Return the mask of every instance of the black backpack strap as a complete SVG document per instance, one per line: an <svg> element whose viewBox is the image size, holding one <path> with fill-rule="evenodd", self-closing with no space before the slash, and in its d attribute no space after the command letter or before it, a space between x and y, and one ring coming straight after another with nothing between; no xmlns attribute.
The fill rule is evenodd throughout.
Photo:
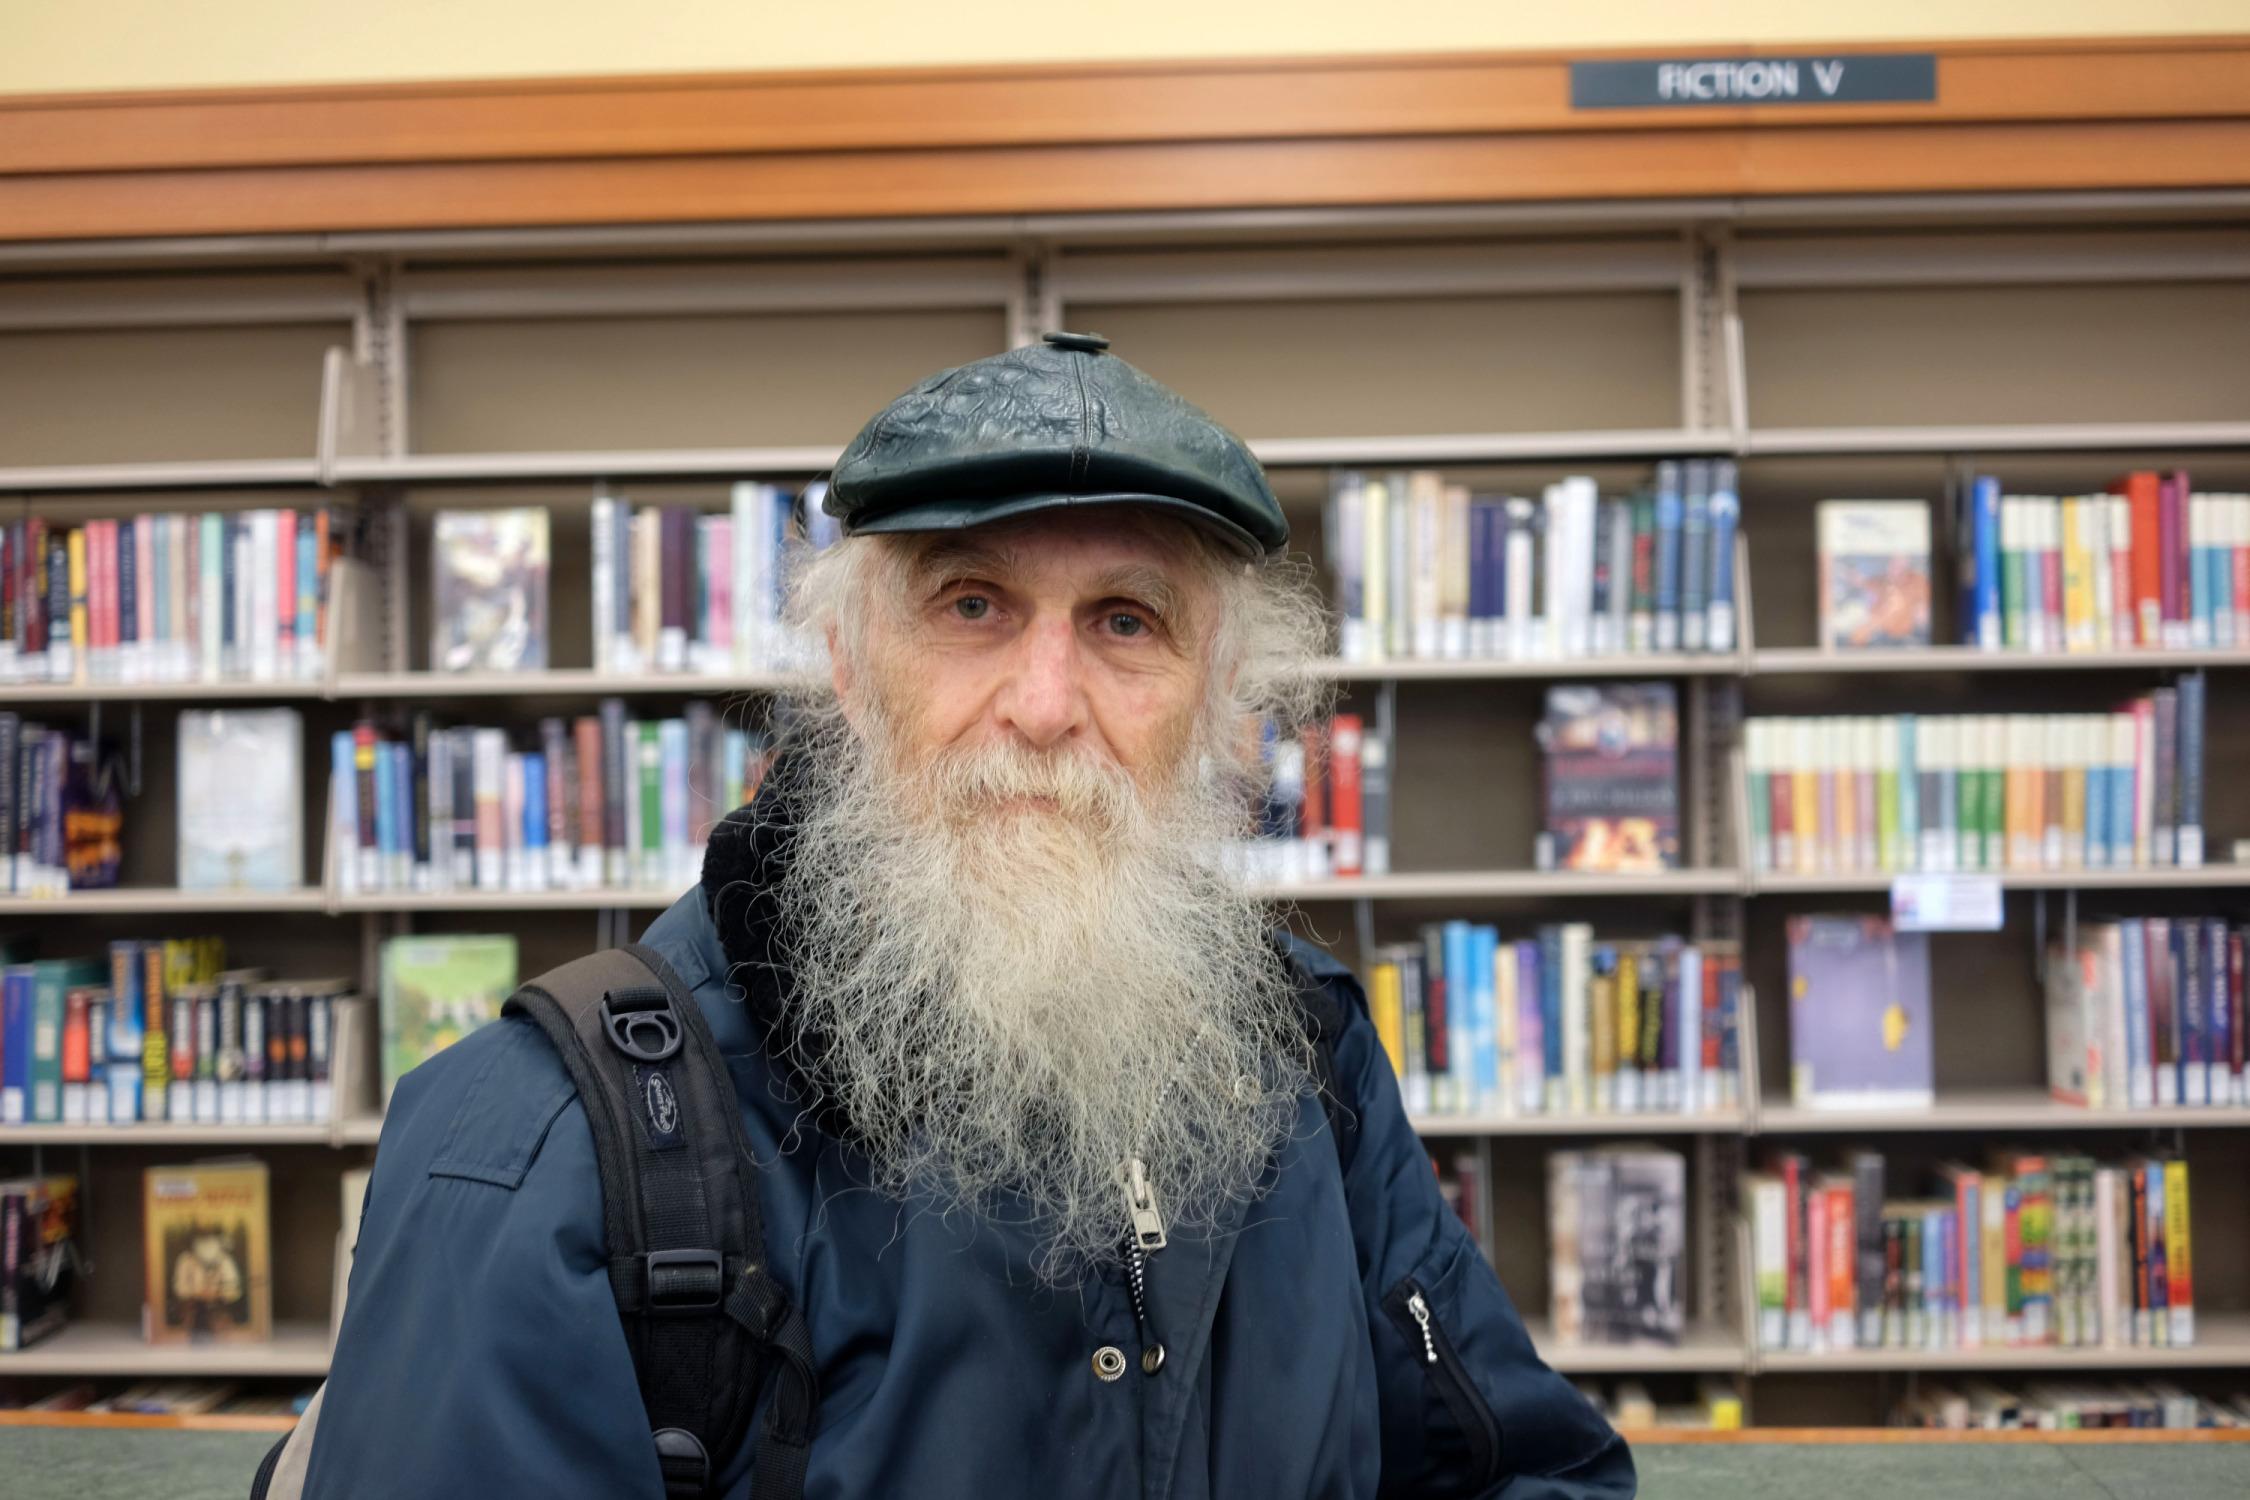
<svg viewBox="0 0 2250 1500"><path fill-rule="evenodd" d="M1335 1048L1349 1020L1346 1005L1322 974L1315 971L1284 928L1270 933L1272 944L1291 975L1300 1020L1312 1051L1311 1062L1313 1081L1321 1098L1341 1169L1348 1171L1354 1157L1358 1134L1358 1115L1343 1102L1336 1083ZM1352 982L1348 972L1337 967L1347 982Z"/></svg>
<svg viewBox="0 0 2250 1500"><path fill-rule="evenodd" d="M767 1266L754 1167L729 1073L691 992L659 954L638 944L593 953L521 985L502 1011L530 1016L555 1047L577 1087L594 1139L602 1192L610 1279L644 1399L669 1497L702 1497L745 1435L765 1373L779 1379L754 1460L754 1500L798 1500L818 1395L804 1322Z"/></svg>

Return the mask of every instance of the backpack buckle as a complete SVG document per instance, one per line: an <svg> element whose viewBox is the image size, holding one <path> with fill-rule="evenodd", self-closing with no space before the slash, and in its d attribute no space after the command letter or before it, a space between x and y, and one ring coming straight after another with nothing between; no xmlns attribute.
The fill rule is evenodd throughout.
<svg viewBox="0 0 2250 1500"><path fill-rule="evenodd" d="M699 1500L707 1493L710 1476L710 1465L706 1449L694 1435L681 1428L662 1428L655 1431L653 1436L668 1499Z"/></svg>
<svg viewBox="0 0 2250 1500"><path fill-rule="evenodd" d="M653 1064L670 1058L680 1050L684 1033L668 992L662 988L638 988L606 992L599 1008L603 1029L611 1044L627 1056L639 1062Z"/></svg>
<svg viewBox="0 0 2250 1500"><path fill-rule="evenodd" d="M720 1307L725 1289L724 1261L720 1251L708 1249L672 1249L644 1253L644 1308L652 1315L678 1315L714 1311Z"/></svg>

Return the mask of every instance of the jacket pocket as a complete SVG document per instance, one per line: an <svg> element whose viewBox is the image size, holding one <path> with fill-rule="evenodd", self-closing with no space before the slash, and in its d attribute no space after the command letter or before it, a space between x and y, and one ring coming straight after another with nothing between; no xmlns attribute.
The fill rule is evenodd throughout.
<svg viewBox="0 0 2250 1500"><path fill-rule="evenodd" d="M1455 1436L1465 1449L1464 1460L1455 1471L1472 1475L1478 1487L1493 1481L1499 1474L1502 1436L1499 1421L1469 1375L1431 1295L1416 1276L1406 1277L1385 1296L1383 1305L1411 1349L1418 1351L1429 1387L1438 1396L1453 1425ZM1433 1445L1440 1436L1433 1426Z"/></svg>

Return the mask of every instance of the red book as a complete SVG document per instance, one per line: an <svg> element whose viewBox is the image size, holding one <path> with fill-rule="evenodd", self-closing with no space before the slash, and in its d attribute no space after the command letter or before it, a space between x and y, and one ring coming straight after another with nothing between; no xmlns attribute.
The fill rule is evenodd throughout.
<svg viewBox="0 0 2250 1500"><path fill-rule="evenodd" d="M1831 1185L1829 1195L1827 1263L1829 1282L1828 1300L1832 1325L1831 1347L1851 1348L1856 1341L1856 1198L1853 1186L1845 1182Z"/></svg>
<svg viewBox="0 0 2250 1500"><path fill-rule="evenodd" d="M1309 725L1300 730L1304 761L1304 792L1299 824L1299 836L1313 853L1311 876L1324 879L1331 871L1333 851L1328 832L1328 808L1329 788L1326 767L1326 730L1320 725Z"/></svg>
<svg viewBox="0 0 2250 1500"><path fill-rule="evenodd" d="M1790 770L1777 766L1770 770L1768 777L1769 816L1774 870L1784 872L1800 869L1801 861L1793 819L1794 811L1793 776Z"/></svg>
<svg viewBox="0 0 2250 1500"><path fill-rule="evenodd" d="M1811 1272L1808 1279L1807 1294L1812 1347L1826 1348L1833 1310L1830 1303L1831 1283L1827 1261L1829 1237L1830 1198L1825 1190L1816 1186L1807 1195L1807 1239L1813 1250Z"/></svg>
<svg viewBox="0 0 2250 1500"><path fill-rule="evenodd" d="M2177 622L2176 633L2178 646L2189 646L2194 612L2194 584L2193 539L2190 530L2192 488L2186 470L2175 470L2164 477L2164 489L2172 498L2174 522L2173 548L2168 560L2174 572L2176 587Z"/></svg>
<svg viewBox="0 0 2250 1500"><path fill-rule="evenodd" d="M64 1084L87 1084L91 1077L91 1046L89 1016L89 999L96 991L83 987L70 989L66 995L66 1011L61 1039L60 1076Z"/></svg>
<svg viewBox="0 0 2250 1500"><path fill-rule="evenodd" d="M2163 543L2158 476L2152 471L2135 471L2110 485L2111 491L2126 496L2130 510L2131 534L2130 548L2131 580L2130 598L2138 645L2151 646L2161 645L2163 612Z"/></svg>
<svg viewBox="0 0 2250 1500"><path fill-rule="evenodd" d="M578 844L581 851L593 851L588 870L599 884L600 857L604 842L602 740L600 719L594 716L581 716L574 721L573 732L578 760L579 820Z"/></svg>
<svg viewBox="0 0 2250 1500"><path fill-rule="evenodd" d="M324 643L329 639L328 622L330 568L332 561L329 509L323 506L316 509L313 515L317 594L315 626L317 641Z"/></svg>
<svg viewBox="0 0 2250 1500"><path fill-rule="evenodd" d="M26 593L19 604L19 617L22 625L18 648L42 654L48 646L48 627L46 609L48 588L46 584L49 541L46 524L42 517L32 516L25 525L26 547L23 562Z"/></svg>
<svg viewBox="0 0 2250 1500"><path fill-rule="evenodd" d="M1775 1169L1783 1184L1785 1208L1785 1257L1787 1269L1785 1304L1788 1313L1789 1347L1805 1347L1805 1341L1798 1336L1800 1328L1808 1326L1810 1312L1807 1243L1807 1202L1803 1176L1807 1161L1802 1156L1787 1154L1776 1160Z"/></svg>
<svg viewBox="0 0 2250 1500"><path fill-rule="evenodd" d="M2176 1076L2177 1058L2173 1049L2173 962L2169 919L2151 918L2144 923L2146 942L2146 967L2152 1063L2158 1080ZM2176 1093L2167 1100L2160 1082L2157 1097L2159 1103L2178 1103Z"/></svg>
<svg viewBox="0 0 2250 1500"><path fill-rule="evenodd" d="M1364 832L1361 769L1362 720L1358 715L1336 715L1329 728L1329 779L1331 791L1329 823L1332 832L1333 870L1337 876L1356 876L1362 873Z"/></svg>
<svg viewBox="0 0 2250 1500"><path fill-rule="evenodd" d="M285 670L294 670L295 626L297 607L297 515L293 509L276 509L276 554L277 590L276 599L278 656Z"/></svg>

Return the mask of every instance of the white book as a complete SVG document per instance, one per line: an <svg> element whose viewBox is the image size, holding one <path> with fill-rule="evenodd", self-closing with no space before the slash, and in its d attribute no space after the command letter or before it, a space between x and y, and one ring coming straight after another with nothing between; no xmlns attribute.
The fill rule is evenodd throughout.
<svg viewBox="0 0 2250 1500"><path fill-rule="evenodd" d="M1356 490L1360 503L1361 587L1364 617L1361 626L1363 641L1357 660L1378 661L1387 657L1387 625L1389 606L1389 510L1387 486L1380 480L1368 480Z"/></svg>
<svg viewBox="0 0 2250 1500"><path fill-rule="evenodd" d="M2079 533L2086 548L2092 570L2093 619L2087 644L2090 649L2107 649L2113 641L2115 607L2110 542L2109 496L2088 495L2077 499Z"/></svg>
<svg viewBox="0 0 2250 1500"><path fill-rule="evenodd" d="M730 496L730 513L733 524L732 578L731 599L735 662L739 670L759 670L763 665L764 642L761 613L754 606L758 597L757 550L760 534L757 524L763 485L747 481L734 484Z"/></svg>
<svg viewBox="0 0 2250 1500"><path fill-rule="evenodd" d="M1412 519L1414 509L1411 491L1402 475L1391 483L1386 517L1389 525L1388 567L1390 572L1388 593L1389 613L1386 623L1386 655L1404 658L1412 653L1415 592L1413 584L1415 558Z"/></svg>
<svg viewBox="0 0 2250 1500"><path fill-rule="evenodd" d="M1563 484L1547 485L1542 495L1544 602L1542 641L1534 656L1557 657L1567 655L1568 628L1564 617L1567 609L1568 589L1566 578L1572 549L1568 535L1568 501Z"/></svg>
<svg viewBox="0 0 2250 1500"><path fill-rule="evenodd" d="M1701 1071L1703 1023L1703 967L1699 947L1687 946L1680 949L1680 977L1678 1006L1679 1064L1676 1098L1670 1102L1681 1112L1692 1113L1702 1106L1704 1088Z"/></svg>
<svg viewBox="0 0 2250 1500"><path fill-rule="evenodd" d="M1497 950L1494 979L1494 1015L1498 1085L1496 1097L1485 1102L1487 1106L1506 1118L1518 1115L1521 1092L1517 1077L1519 1066L1518 966L1511 945L1502 942Z"/></svg>
<svg viewBox="0 0 2250 1500"><path fill-rule="evenodd" d="M1412 573L1411 655L1423 660L1441 656L1441 602L1444 528L1444 499L1441 479L1434 471L1420 470L1410 474Z"/></svg>
<svg viewBox="0 0 2250 1500"><path fill-rule="evenodd" d="M250 623L252 651L249 670L254 681L272 681L279 676L278 643L277 518L272 509L260 509L249 512L251 547ZM238 595L244 592L238 580Z"/></svg>
<svg viewBox="0 0 2250 1500"><path fill-rule="evenodd" d="M1756 1284L1766 1284L1776 1279L1786 1285L1788 1277L1788 1214L1783 1185L1778 1179L1761 1176L1752 1180L1751 1200L1753 1259ZM1761 1296L1758 1311L1758 1335L1760 1348L1778 1350L1789 1348L1788 1311L1785 1304L1772 1304Z"/></svg>
<svg viewBox="0 0 2250 1500"><path fill-rule="evenodd" d="M1590 1112L1589 1069L1590 1038L1588 1004L1591 928L1587 923L1568 923L1561 928L1562 975L1561 982L1564 1075L1558 1111L1580 1116Z"/></svg>
<svg viewBox="0 0 2250 1500"><path fill-rule="evenodd" d="M1505 572L1506 657L1515 661L1530 660L1540 655L1536 618L1531 609L1534 584L1534 548L1533 527L1537 509L1530 499L1513 496L1506 501Z"/></svg>
<svg viewBox="0 0 2250 1500"><path fill-rule="evenodd" d="M2108 542L2112 558L2122 555L2130 559L2132 549L2130 500L2124 495L2106 496L2109 529ZM2136 626L2131 596L2129 592L2113 599L2110 644L2119 649L2132 647L2136 637ZM2112 581L2112 594L2117 595L2116 582Z"/></svg>
<svg viewBox="0 0 2250 1500"><path fill-rule="evenodd" d="M616 586L615 530L618 499L605 493L596 495L592 501L591 540L592 660L596 672L607 673L616 670L615 652Z"/></svg>
<svg viewBox="0 0 2250 1500"><path fill-rule="evenodd" d="M1470 557L1469 538L1469 492L1464 485L1444 485L1441 491L1442 528L1439 560L1441 571L1440 654L1449 659L1463 659L1470 654L1468 605Z"/></svg>
<svg viewBox="0 0 2250 1500"><path fill-rule="evenodd" d="M1564 655L1578 659L1591 653L1591 608L1598 489L1593 478L1586 476L1574 476L1563 481L1572 552L1567 573L1568 603Z"/></svg>
<svg viewBox="0 0 2250 1500"><path fill-rule="evenodd" d="M1365 618L1364 529L1365 501L1363 476L1347 471L1334 477L1326 505L1324 534L1333 550L1329 565L1336 584L1336 608L1339 624L1338 655L1345 661L1368 661Z"/></svg>

